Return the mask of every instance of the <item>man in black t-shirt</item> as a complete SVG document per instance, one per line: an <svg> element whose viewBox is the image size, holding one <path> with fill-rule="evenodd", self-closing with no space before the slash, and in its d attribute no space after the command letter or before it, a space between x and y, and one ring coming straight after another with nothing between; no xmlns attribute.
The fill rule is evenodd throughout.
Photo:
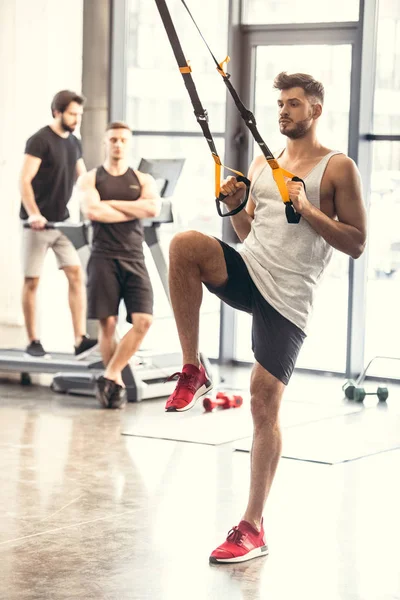
<svg viewBox="0 0 400 600"><path fill-rule="evenodd" d="M114 122L108 126L105 137L106 156L103 165L81 176L78 182L78 189L83 212L92 221L93 227L92 251L87 270L88 276L88 318L98 319L100 324L100 349L106 369L104 375L97 379L96 395L101 405L106 408L122 408L126 402L122 378L122 370L139 347L152 321L153 293L143 254L143 226L140 219L157 216L162 203L153 176L136 171L129 167L128 159L132 136L129 126L122 122ZM127 314L126 320L133 325L117 345L114 338L120 302L123 298Z"/></svg>
<svg viewBox="0 0 400 600"><path fill-rule="evenodd" d="M63 221L69 218L69 213L67 207L76 178L86 172L80 141L73 135L74 129L80 124L85 98L67 89L56 94L51 105L53 120L51 124L41 129L29 138L26 144L24 160L20 180L21 201L20 218L30 224L30 229L23 228L23 257L24 269L23 308L29 344L26 350L31 356L42 356L46 354L36 332L36 296L40 275L47 250L51 248L55 253L59 269L64 269L69 285L69 301L75 337L75 354L83 356L96 342L86 336L86 298L83 274L78 254L71 241L58 230L46 229L46 222Z"/></svg>

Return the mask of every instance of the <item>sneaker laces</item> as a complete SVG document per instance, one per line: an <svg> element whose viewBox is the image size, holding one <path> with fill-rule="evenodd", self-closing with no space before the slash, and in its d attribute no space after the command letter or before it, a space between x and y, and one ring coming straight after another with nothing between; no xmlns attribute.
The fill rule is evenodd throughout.
<svg viewBox="0 0 400 600"><path fill-rule="evenodd" d="M244 535L244 533L236 526L235 526L228 532L227 541L231 542L237 545L241 545L242 539Z"/></svg>
<svg viewBox="0 0 400 600"><path fill-rule="evenodd" d="M178 379L178 383L176 388L176 392L180 390L183 387L195 393L197 389L195 384L197 379L196 375L183 372L176 372L167 378L165 381L166 383L175 379Z"/></svg>

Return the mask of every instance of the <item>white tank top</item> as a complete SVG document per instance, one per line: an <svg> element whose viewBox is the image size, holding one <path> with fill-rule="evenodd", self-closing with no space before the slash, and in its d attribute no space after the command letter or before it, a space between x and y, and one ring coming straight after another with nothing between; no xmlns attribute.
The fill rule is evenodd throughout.
<svg viewBox="0 0 400 600"><path fill-rule="evenodd" d="M331 257L333 249L309 224L303 217L298 224L287 224L284 206L270 167L267 163L253 183L252 194L255 204L255 211L251 229L240 250L251 277L263 297L282 315L301 329L307 332L307 325L312 310L315 289ZM305 178L307 199L316 207L320 209L320 184L327 165L332 156L341 152L332 150L317 164Z"/></svg>

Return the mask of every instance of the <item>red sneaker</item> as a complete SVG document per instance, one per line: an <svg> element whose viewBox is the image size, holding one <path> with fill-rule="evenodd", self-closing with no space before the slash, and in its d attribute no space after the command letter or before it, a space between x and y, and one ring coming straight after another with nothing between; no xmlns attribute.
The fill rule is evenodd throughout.
<svg viewBox="0 0 400 600"><path fill-rule="evenodd" d="M178 376L178 382L174 391L166 402L165 411L170 412L176 411L180 412L188 410L193 407L197 400L202 396L207 394L212 388L212 384L202 364L198 369L195 365L189 364L185 364L181 372L175 373L168 378L169 381Z"/></svg>
<svg viewBox="0 0 400 600"><path fill-rule="evenodd" d="M242 520L237 527L235 527L229 531L226 541L213 551L209 559L210 563L233 563L244 562L257 557L268 554L268 547L265 541L263 522L261 522L261 531L259 532L247 522Z"/></svg>

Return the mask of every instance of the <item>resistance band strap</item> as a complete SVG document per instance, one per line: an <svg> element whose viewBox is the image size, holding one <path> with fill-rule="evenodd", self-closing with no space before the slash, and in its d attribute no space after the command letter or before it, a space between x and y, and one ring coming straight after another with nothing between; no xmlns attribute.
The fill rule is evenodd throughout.
<svg viewBox="0 0 400 600"><path fill-rule="evenodd" d="M245 198L241 205L233 211L224 213L220 211L219 202L224 198L220 193L221 170L222 164L216 149L215 144L208 123L208 116L207 112L202 105L195 85L191 73L191 68L185 57L165 0L155 0L158 9L162 20L182 76L194 109L194 113L203 133L213 157L215 164L215 192L218 214L225 217L235 214L244 208L248 199L250 186L250 182L241 172L225 167L239 176L246 183L247 191Z"/></svg>
<svg viewBox="0 0 400 600"><path fill-rule="evenodd" d="M195 85L191 75L191 68L186 60L167 6L165 0L155 0L158 9L173 51L194 109L194 113L206 139L213 156L218 158L218 163L221 164L208 124L208 116L207 112L202 105Z"/></svg>
<svg viewBox="0 0 400 600"><path fill-rule="evenodd" d="M255 116L250 110L246 108L229 79L231 75L224 70L224 64L228 63L230 59L228 56L220 64L217 60L196 22L187 5L185 0L181 0L202 39L204 42L217 68L218 73L222 76L224 82L228 90L231 95L240 114L245 123L262 152L273 172L273 176L278 188L283 201L286 206L285 210L287 219L289 223L298 223L301 216L297 214L290 200L284 177L287 177L295 181L300 180L294 174L282 169L258 131ZM301 180L303 184L305 188L305 183Z"/></svg>
<svg viewBox="0 0 400 600"><path fill-rule="evenodd" d="M216 66L218 71L223 78L224 82L228 89L234 101L236 106L247 126L250 130L255 140L258 144L267 160L274 160L274 156L262 138L256 126L256 120L253 113L245 107L232 84L229 80L230 75L224 71L223 65L231 60L227 57L222 63L218 62L210 47L204 37L185 1L186 0L181 0L196 28L207 48Z"/></svg>

